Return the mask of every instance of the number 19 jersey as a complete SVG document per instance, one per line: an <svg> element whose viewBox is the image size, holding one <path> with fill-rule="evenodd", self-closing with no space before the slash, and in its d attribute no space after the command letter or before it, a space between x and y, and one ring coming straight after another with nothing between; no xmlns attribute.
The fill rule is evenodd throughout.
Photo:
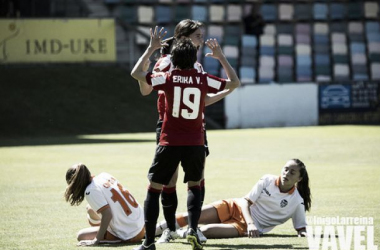
<svg viewBox="0 0 380 250"><path fill-rule="evenodd" d="M131 194L111 175L107 173L102 173L92 178L91 182L86 189L85 194L87 201L92 208L99 213L105 209L110 208L112 212L112 218L107 229L113 235L123 240L127 240L133 238L139 233L140 233L144 226L144 219L143 210Z"/></svg>
<svg viewBox="0 0 380 250"><path fill-rule="evenodd" d="M200 73L196 69L182 70L176 69L169 73L148 73L146 77L148 84L152 85L154 90L164 90L166 99L165 106L165 111L161 135L159 145L164 146L185 146L204 145L204 139L203 120L202 116L205 103L205 96L209 93L216 93L225 89L226 84L226 80L208 74L204 72Z"/></svg>

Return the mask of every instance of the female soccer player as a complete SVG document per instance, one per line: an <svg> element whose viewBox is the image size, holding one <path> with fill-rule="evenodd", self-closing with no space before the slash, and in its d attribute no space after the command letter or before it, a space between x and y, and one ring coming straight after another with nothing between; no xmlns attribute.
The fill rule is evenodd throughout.
<svg viewBox="0 0 380 250"><path fill-rule="evenodd" d="M203 110L207 93L216 93L225 89L235 88L240 85L240 81L235 72L227 60L216 40L209 40L205 43L213 51L209 55L220 61L229 79L223 79L204 73L199 72L193 67L197 57L197 49L191 39L185 38L177 40L171 52L174 71L165 73L161 72L157 73L143 71L144 64L157 49L162 47L163 28L158 31L158 27L151 31L151 40L149 46L136 64L131 73L132 77L141 82L145 81L156 90L163 90L165 94L165 112L160 139L153 162L149 170L148 178L150 182L144 206L146 236L143 244L134 250L155 250L155 231L159 210L159 198L163 185L168 185L180 162L185 172L184 182L188 184L188 208L189 228L186 239L191 243L193 250L201 250L202 246L196 233L201 207L200 181L203 173L205 156L203 120Z"/></svg>
<svg viewBox="0 0 380 250"><path fill-rule="evenodd" d="M66 176L67 186L65 194L65 200L72 205L80 205L85 198L89 204L87 208L89 222L93 227L83 229L78 232L78 246L85 246L96 245L102 243L133 243L140 242L144 236L144 223L143 210L131 194L119 183L117 179L107 173L102 173L96 176L92 176L89 170L85 165L80 163L74 165L66 171Z"/></svg>
<svg viewBox="0 0 380 250"><path fill-rule="evenodd" d="M309 179L306 167L303 162L298 159L293 159L288 161L282 169L280 176L272 175L264 175L256 184L246 196L242 198L236 198L217 201L203 207L199 222L199 224L205 224L200 228L205 236L209 238L227 238L248 236L249 237L257 237L272 230L276 226L285 223L288 219L292 219L294 228L298 232L298 236L306 236L306 222L305 211L309 211L311 206L311 195L309 185ZM187 226L187 213L177 215L177 221L180 226ZM177 230L180 236L184 236L184 229ZM161 229L163 223L157 227L157 231Z"/></svg>
<svg viewBox="0 0 380 250"><path fill-rule="evenodd" d="M153 71L156 72L171 72L174 68L171 58L170 52L172 47L176 40L183 38L190 38L198 50L203 46L204 40L203 30L204 26L201 22L189 19L185 19L178 23L175 28L173 37L163 40L164 45L161 49L161 56L154 66ZM168 185L165 185L162 191L161 201L163 209L164 216L166 220L168 227L162 234L161 238L156 243L166 243L177 238L175 220L175 213L177 208L178 202L176 190L176 184L178 176L178 168ZM158 96L157 105L159 116L156 128L156 142L159 143L165 110L165 91L158 91ZM205 99L205 106L210 105L222 99L233 91L233 89L227 89L216 94L208 94ZM151 86L139 81L141 95L146 95L150 94L153 88ZM203 175L201 182L201 203L203 204L205 193L205 181ZM206 156L209 156L209 151L205 126L205 122L203 125L204 131ZM198 62L194 62L194 68L199 72L204 72L202 65ZM198 229L197 233L203 243L207 240Z"/></svg>

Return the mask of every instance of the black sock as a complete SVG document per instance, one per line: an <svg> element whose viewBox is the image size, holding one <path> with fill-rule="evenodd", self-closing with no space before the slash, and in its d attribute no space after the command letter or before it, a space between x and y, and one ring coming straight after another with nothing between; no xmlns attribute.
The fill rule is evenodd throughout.
<svg viewBox="0 0 380 250"><path fill-rule="evenodd" d="M205 196L205 180L203 179L200 184L201 192L201 209L202 207L204 202Z"/></svg>
<svg viewBox="0 0 380 250"><path fill-rule="evenodd" d="M147 246L153 243L154 243L155 237L155 233L157 220L159 215L159 199L161 191L153 188L149 187L147 192L147 196L145 202L144 200L144 205L145 227L145 231L146 229L144 245Z"/></svg>
<svg viewBox="0 0 380 250"><path fill-rule="evenodd" d="M201 208L201 193L200 186L194 186L188 189L187 207L188 209L188 216L189 228L191 228L195 230L196 231L198 225L198 221L200 216Z"/></svg>
<svg viewBox="0 0 380 250"><path fill-rule="evenodd" d="M176 187L168 188L164 187L161 198L161 201L163 209L164 216L167 224L167 226L171 231L175 231L176 229L176 219L175 215L178 204L177 194L176 191Z"/></svg>

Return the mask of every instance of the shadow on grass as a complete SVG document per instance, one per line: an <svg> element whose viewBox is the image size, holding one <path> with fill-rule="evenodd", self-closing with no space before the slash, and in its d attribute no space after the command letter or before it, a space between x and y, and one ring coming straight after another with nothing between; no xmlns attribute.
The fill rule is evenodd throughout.
<svg viewBox="0 0 380 250"><path fill-rule="evenodd" d="M225 244L206 244L205 247L209 248L213 248L221 250L228 250L247 249L310 249L306 247L294 247L293 245L289 244L276 244L272 245L268 244L239 244L235 245ZM185 244L187 243L182 243Z"/></svg>
<svg viewBox="0 0 380 250"><path fill-rule="evenodd" d="M60 145L83 144L95 144L118 143L138 143L155 142L155 140L137 139L101 139L81 138L73 136L67 137L57 137L35 138L31 138L9 139L0 139L0 147L6 147L29 146L39 146Z"/></svg>

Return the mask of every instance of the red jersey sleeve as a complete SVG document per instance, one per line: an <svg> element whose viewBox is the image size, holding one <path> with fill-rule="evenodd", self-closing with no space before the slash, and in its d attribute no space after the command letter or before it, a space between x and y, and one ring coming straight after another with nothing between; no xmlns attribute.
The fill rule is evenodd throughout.
<svg viewBox="0 0 380 250"><path fill-rule="evenodd" d="M225 89L226 84L226 80L212 75L207 74L207 78L208 90L209 93L216 93Z"/></svg>
<svg viewBox="0 0 380 250"><path fill-rule="evenodd" d="M170 55L163 55L157 62L154 67L153 70L156 72L166 72L170 71L172 65L171 62Z"/></svg>
<svg viewBox="0 0 380 250"><path fill-rule="evenodd" d="M154 90L162 90L165 88L165 84L167 79L167 73L160 72L156 73L154 73L152 74L151 72L146 75L146 82L153 87Z"/></svg>

